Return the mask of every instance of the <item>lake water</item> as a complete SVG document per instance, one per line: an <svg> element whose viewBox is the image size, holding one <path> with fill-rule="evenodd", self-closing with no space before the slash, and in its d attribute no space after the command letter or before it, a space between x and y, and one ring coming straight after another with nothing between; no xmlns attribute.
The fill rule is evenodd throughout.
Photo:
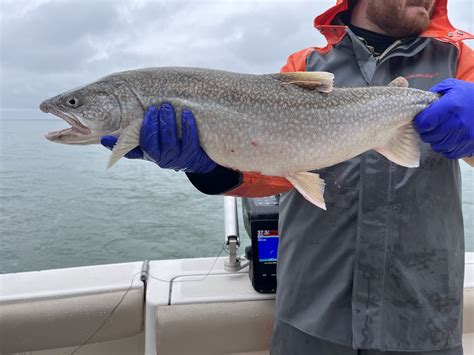
<svg viewBox="0 0 474 355"><path fill-rule="evenodd" d="M106 165L110 152L101 146L70 146L51 143L42 137L45 132L67 127L65 123L58 119L3 120L0 125L0 273L14 272L153 259L217 256L224 240L223 207L223 197L202 195L189 184L184 174L160 169L150 162L121 160L115 167L107 172ZM463 185L466 240L466 251L474 251L474 169L463 164ZM240 228L244 246L249 244L241 223Z"/></svg>

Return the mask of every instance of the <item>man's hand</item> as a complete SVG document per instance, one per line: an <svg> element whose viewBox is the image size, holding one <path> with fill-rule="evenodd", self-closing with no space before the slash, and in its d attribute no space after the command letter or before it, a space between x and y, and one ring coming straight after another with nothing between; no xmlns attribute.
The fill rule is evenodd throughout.
<svg viewBox="0 0 474 355"><path fill-rule="evenodd" d="M202 174L208 173L216 168L217 164L209 158L199 144L198 134L194 117L191 111L187 110L183 110L181 120L182 126L182 140L178 138L176 123L176 116L172 105L166 103L161 105L159 109L154 106L150 106L146 111L140 133L140 146L135 148L124 156L131 159L144 159L154 162L162 168L175 169L173 170ZM103 136L100 143L109 149L113 149L118 139L113 136Z"/></svg>
<svg viewBox="0 0 474 355"><path fill-rule="evenodd" d="M450 159L457 159L466 157L470 157L474 155L474 83L453 79L447 79L430 88L430 91L442 94L442 97L417 115L414 122L422 140L427 143L431 144L432 149Z"/></svg>

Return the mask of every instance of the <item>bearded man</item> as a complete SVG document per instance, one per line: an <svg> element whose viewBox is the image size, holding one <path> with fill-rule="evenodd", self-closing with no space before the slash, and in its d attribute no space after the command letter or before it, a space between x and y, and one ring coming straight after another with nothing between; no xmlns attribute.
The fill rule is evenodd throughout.
<svg viewBox="0 0 474 355"><path fill-rule="evenodd" d="M471 165L474 149L474 53L462 41L474 37L453 27L447 17L447 0L338 0L336 5L315 19L315 26L328 40L325 48L308 48L291 55L282 71L326 71L335 73L335 86L357 87L385 85L399 76L404 76L413 88L436 91L444 96L418 115L414 122L422 140L420 167L415 169L400 167L372 151L317 172L326 182L328 210L324 212L310 203L284 179L232 171L213 162L200 147L192 112L184 111L182 117L183 137L192 137L183 141L164 132L175 132L175 114L169 103L146 113L141 135L147 139L127 157L151 159L161 167L185 170L191 182L203 193L253 197L285 192L280 201L278 267L277 272L276 319L271 348L271 355L356 355L392 354L396 353L462 355L462 312L464 261L464 240L461 201L461 180L458 159L465 158ZM117 139L109 136L103 138L103 144L111 148Z"/></svg>

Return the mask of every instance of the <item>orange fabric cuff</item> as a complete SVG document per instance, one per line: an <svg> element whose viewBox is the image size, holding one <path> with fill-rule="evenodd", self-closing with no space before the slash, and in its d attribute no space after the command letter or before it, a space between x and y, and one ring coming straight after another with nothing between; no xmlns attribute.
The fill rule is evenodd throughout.
<svg viewBox="0 0 474 355"><path fill-rule="evenodd" d="M244 197L262 197L269 196L288 191L294 186L286 179L281 177L269 176L263 175L259 173L243 173L243 181L239 186L225 193L225 195Z"/></svg>

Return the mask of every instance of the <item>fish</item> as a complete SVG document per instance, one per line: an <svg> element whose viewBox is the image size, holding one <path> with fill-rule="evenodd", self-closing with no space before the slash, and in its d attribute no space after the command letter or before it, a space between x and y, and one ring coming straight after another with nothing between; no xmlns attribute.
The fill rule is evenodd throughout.
<svg viewBox="0 0 474 355"><path fill-rule="evenodd" d="M177 132L181 135L181 112L185 109L191 110L195 116L200 144L209 157L218 164L233 170L286 178L308 201L325 210L324 181L315 171L345 161L372 149L398 165L408 168L418 167L420 159L419 137L412 123L414 116L440 98L438 94L408 87L407 79L399 77L386 86L358 87L334 87L334 74L327 72L300 72L265 74L246 74L205 68L159 67L132 70L115 73L88 84L53 97L41 103L40 108L44 113L51 113L64 119L71 127L46 134L47 140L67 144L99 144L103 135L114 135L119 137L108 163L109 168L128 152L139 145L140 130L147 107L165 102L172 104L177 114Z"/></svg>

